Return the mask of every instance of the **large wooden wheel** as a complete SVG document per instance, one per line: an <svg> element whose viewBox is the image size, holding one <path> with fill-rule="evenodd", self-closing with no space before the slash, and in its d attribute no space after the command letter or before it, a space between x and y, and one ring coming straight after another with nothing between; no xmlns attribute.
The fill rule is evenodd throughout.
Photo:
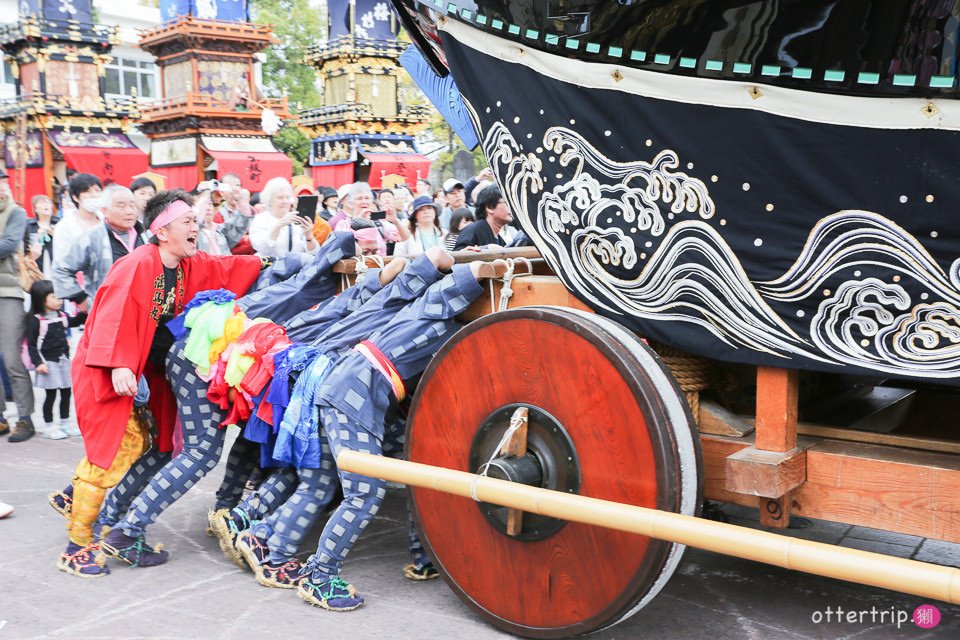
<svg viewBox="0 0 960 640"><path fill-rule="evenodd" d="M412 461L473 472L494 456L516 406L529 408L529 457L539 472L529 483L597 498L694 515L699 509L702 491L699 444L692 417L669 373L644 343L612 321L568 308L527 307L490 315L467 326L446 345L426 370L415 397L407 434L407 456ZM522 636L552 638L584 633L612 625L639 610L664 586L679 562L683 546L594 526L556 521L525 513L520 535L507 535L502 509L432 490L411 487L412 509L424 543L445 580L465 602L499 627Z"/></svg>

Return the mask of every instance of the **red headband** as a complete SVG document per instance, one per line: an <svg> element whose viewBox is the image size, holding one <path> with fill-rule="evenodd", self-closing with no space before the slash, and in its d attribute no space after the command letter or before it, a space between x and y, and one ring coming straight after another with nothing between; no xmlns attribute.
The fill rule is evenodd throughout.
<svg viewBox="0 0 960 640"><path fill-rule="evenodd" d="M192 207L182 200L176 200L165 208L154 220L150 225L149 229L152 234L157 235L157 231L161 228L169 224L184 215L192 213Z"/></svg>

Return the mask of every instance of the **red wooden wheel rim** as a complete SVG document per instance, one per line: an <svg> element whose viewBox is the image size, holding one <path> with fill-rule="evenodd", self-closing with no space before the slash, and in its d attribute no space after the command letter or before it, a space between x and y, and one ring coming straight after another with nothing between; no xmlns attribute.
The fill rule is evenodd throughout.
<svg viewBox="0 0 960 640"><path fill-rule="evenodd" d="M467 471L470 445L478 427L494 409L515 402L534 404L555 416L573 438L581 466L581 495L679 512L681 503L681 472L676 443L656 389L620 337L569 309L522 308L490 316L471 324L446 345L424 374L415 397L407 438L407 455L409 460ZM513 633L534 637L560 637L593 631L627 616L662 574L676 545L604 528L570 522L550 538L534 542L517 541L493 529L472 501L434 491L411 487L412 507L424 544L445 579L461 598L493 623Z"/></svg>

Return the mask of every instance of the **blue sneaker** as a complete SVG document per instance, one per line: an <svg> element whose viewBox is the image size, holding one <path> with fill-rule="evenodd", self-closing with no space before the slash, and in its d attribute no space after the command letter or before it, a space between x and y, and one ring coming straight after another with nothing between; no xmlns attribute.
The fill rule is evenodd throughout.
<svg viewBox="0 0 960 640"><path fill-rule="evenodd" d="M332 611L348 611L356 609L364 603L363 597L359 596L351 585L338 577L317 583L310 578L304 579L296 589L299 597L310 604Z"/></svg>

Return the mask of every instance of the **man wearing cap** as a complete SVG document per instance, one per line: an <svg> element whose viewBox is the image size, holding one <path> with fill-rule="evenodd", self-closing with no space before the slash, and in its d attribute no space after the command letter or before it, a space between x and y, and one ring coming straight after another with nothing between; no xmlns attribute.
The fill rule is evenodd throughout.
<svg viewBox="0 0 960 640"><path fill-rule="evenodd" d="M446 195L447 203L440 215L440 226L445 230L449 230L450 219L455 211L466 206L466 192L463 183L455 178L450 178L443 183L443 189ZM472 208L466 207L472 211Z"/></svg>
<svg viewBox="0 0 960 640"><path fill-rule="evenodd" d="M179 313L198 291L223 288L242 295L256 279L264 262L253 256L212 256L197 252L196 242L199 230L190 195L180 189L162 192L149 201L144 213L144 224L152 235L150 243L137 248L111 268L98 292L72 364L77 420L83 436L86 455L75 470L73 503L68 528L69 543L58 561L58 569L84 578L108 574L91 531L107 490L116 484L137 458L154 443L161 452L172 450L172 437L177 405L165 377L164 360L174 339L165 323ZM134 396L146 396L157 427L156 435L147 434L139 412L134 409ZM135 556L141 566L165 561L165 553L138 540Z"/></svg>

